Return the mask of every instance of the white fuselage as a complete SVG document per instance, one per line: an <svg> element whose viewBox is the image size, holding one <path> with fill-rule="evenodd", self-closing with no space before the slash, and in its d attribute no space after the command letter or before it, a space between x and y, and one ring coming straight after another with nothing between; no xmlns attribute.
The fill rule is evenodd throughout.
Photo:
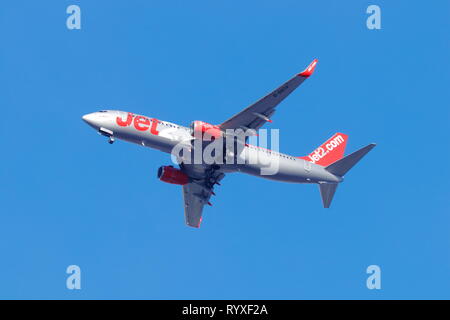
<svg viewBox="0 0 450 320"><path fill-rule="evenodd" d="M96 112L83 116L83 120L99 132L113 139L119 139L173 154L174 147L183 145L189 148L193 140L191 129L187 127L176 125L176 124L126 112L109 110ZM341 182L342 178L330 173L321 166L300 158L251 145L245 144L239 153L229 162L224 160L222 155L214 164L219 166L222 172L240 172L268 179L287 182L298 183ZM203 161L195 164L208 166L212 164ZM192 161L193 155L191 154L184 158Z"/></svg>

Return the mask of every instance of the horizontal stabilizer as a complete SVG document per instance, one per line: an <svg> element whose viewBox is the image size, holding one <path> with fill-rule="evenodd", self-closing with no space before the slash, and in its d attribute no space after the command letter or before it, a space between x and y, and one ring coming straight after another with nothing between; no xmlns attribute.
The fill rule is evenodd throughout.
<svg viewBox="0 0 450 320"><path fill-rule="evenodd" d="M377 145L373 143L366 146L335 162L325 168L329 172L337 176L342 177L360 160L372 149Z"/></svg>
<svg viewBox="0 0 450 320"><path fill-rule="evenodd" d="M324 208L329 208L330 205L338 185L337 183L319 183L320 191Z"/></svg>

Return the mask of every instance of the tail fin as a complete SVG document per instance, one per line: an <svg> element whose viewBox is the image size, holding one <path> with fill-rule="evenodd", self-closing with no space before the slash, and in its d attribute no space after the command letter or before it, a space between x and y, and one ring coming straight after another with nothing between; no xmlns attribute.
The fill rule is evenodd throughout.
<svg viewBox="0 0 450 320"><path fill-rule="evenodd" d="M337 183L319 183L320 193L321 195L324 208L329 208L330 205L338 185Z"/></svg>
<svg viewBox="0 0 450 320"><path fill-rule="evenodd" d="M345 175L348 171L372 149L377 145L373 143L366 146L335 162L329 165L325 168L328 172L341 177Z"/></svg>
<svg viewBox="0 0 450 320"><path fill-rule="evenodd" d="M319 165L323 166L327 166L335 162L343 157L348 137L348 136L342 133L337 133L334 135L319 147L307 156L299 157L300 158Z"/></svg>

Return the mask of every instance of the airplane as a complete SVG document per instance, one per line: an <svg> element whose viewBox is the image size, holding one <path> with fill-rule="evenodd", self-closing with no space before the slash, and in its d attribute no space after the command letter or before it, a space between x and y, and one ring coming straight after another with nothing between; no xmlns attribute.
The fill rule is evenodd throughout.
<svg viewBox="0 0 450 320"><path fill-rule="evenodd" d="M83 120L100 134L107 137L110 144L119 139L172 154L175 147L182 145L186 151L181 155L176 155L178 168L171 165L161 166L157 171L157 178L164 182L182 186L184 205L185 221L188 226L199 228L202 221L202 213L205 205L211 205L210 198L214 194L214 189L228 173L239 172L276 181L309 184L318 184L324 208L329 208L337 187L343 180L345 174L376 145L372 143L346 156L344 154L348 136L338 132L307 156L293 156L255 146L248 143L248 136L258 136L258 130L266 123L270 123L277 106L282 101L308 78L313 74L318 61L316 58L307 68L256 102L219 125L214 125L201 121L194 121L187 127L129 112L113 110L103 110L82 116ZM223 151L215 154L212 162L202 160L192 163L192 157L196 150L204 149L210 144L221 139L228 139L234 148L230 152L225 145ZM262 170L276 161L276 173L264 175ZM238 129L246 133L244 137L234 134Z"/></svg>

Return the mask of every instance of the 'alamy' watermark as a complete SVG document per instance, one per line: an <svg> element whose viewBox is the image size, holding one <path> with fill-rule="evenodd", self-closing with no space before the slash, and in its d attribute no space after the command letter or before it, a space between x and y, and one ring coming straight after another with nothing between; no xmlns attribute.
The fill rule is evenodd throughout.
<svg viewBox="0 0 450 320"><path fill-rule="evenodd" d="M369 30L377 30L381 29L381 10L379 6L377 5L369 5L367 8L366 13L371 15L367 18L366 23L366 25Z"/></svg>
<svg viewBox="0 0 450 320"><path fill-rule="evenodd" d="M371 275L367 278L366 284L367 288L371 290L376 289L378 290L381 289L381 268L377 265L370 265L369 267L368 265L366 272Z"/></svg>
<svg viewBox="0 0 450 320"><path fill-rule="evenodd" d="M67 7L66 12L66 13L70 15L67 19L66 21L66 25L69 30L74 30L74 29L78 30L81 29L81 10L79 6L75 5L71 5Z"/></svg>
<svg viewBox="0 0 450 320"><path fill-rule="evenodd" d="M66 279L66 285L67 289L72 290L77 289L75 290L80 290L81 288L81 270L79 266L75 265L71 265L67 267L66 272L66 273L71 275Z"/></svg>
<svg viewBox="0 0 450 320"><path fill-rule="evenodd" d="M260 170L261 175L275 175L279 170L280 158L284 156L279 153L279 129L273 129L269 130L263 129L259 130L257 136L254 130L230 129L223 131L211 125L202 124L193 129L192 139L181 141L172 148L171 155L173 164L197 164L234 166L245 165L253 166ZM270 135L270 150L268 139Z"/></svg>

